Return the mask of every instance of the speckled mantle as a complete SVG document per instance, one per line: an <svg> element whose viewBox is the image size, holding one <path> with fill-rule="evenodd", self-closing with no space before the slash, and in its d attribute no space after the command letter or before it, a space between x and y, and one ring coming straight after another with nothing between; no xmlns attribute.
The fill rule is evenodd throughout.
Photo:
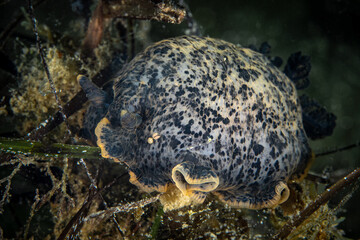
<svg viewBox="0 0 360 240"><path fill-rule="evenodd" d="M149 192L153 191L166 192L174 182L184 196L189 198L189 203L202 203L209 192L216 194L221 200L233 206L251 208L255 209L275 206L287 199L289 192L286 183L294 173L301 174L304 170L311 155L301 117L301 109L294 84L262 54L221 40L189 36L184 36L157 42L135 57L119 74L114 83L114 99L106 115L99 123L95 132L104 157L109 157L128 164L132 183ZM137 119L141 119L139 123L130 124Z"/></svg>

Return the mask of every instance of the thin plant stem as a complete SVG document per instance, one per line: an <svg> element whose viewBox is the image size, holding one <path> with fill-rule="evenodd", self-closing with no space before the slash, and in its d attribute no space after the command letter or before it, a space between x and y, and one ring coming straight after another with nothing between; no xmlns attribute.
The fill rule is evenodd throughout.
<svg viewBox="0 0 360 240"><path fill-rule="evenodd" d="M67 129L69 136L72 136L71 131L65 114L58 95L57 92L54 82L50 73L48 65L46 61L45 56L44 50L41 44L40 38L38 32L36 19L34 15L34 11L32 3L32 0L28 0L29 9L29 13L32 21L33 29L35 35L40 57L46 74L48 80L53 93L60 112L62 116L67 127Z"/></svg>
<svg viewBox="0 0 360 240"><path fill-rule="evenodd" d="M356 181L360 176L360 168L358 168L325 190L322 194L318 196L318 198L304 209L296 216L285 224L278 233L271 238L272 240L279 239L285 239L294 230L299 226L312 214L317 210L324 204L330 200L333 196L339 192L346 186L348 186Z"/></svg>

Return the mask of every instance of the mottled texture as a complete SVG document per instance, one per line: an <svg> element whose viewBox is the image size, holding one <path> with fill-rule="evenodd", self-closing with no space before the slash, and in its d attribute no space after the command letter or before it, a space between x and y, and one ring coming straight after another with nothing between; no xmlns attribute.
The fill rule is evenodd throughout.
<svg viewBox="0 0 360 240"><path fill-rule="evenodd" d="M239 47L221 40L188 36L185 36L162 41L151 46L134 58L119 74L114 83L114 99L105 118L98 124L95 132L104 157L109 157L128 164L131 177L130 181L146 191L157 191L166 192L170 184L174 183L184 195L189 197L193 203L201 203L209 192L216 194L223 201L233 206L251 208L255 209L275 206L287 199L289 191L286 183L293 174L303 172L311 155L301 118L301 110L294 84L263 55L246 48ZM122 117L130 114L136 119L142 118L131 129L122 126ZM151 137L156 133L161 137L156 139Z"/></svg>

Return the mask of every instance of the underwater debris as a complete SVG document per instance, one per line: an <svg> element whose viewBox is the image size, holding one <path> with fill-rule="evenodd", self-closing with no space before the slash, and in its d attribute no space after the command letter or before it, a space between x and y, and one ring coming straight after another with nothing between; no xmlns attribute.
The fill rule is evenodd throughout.
<svg viewBox="0 0 360 240"><path fill-rule="evenodd" d="M135 19L146 20L154 20L162 22L176 24L180 24L183 20L186 15L184 8L174 3L174 1L167 0L158 2L154 1L140 0L105 0L104 5L103 13L106 18L112 17L110 18L118 17Z"/></svg>
<svg viewBox="0 0 360 240"><path fill-rule="evenodd" d="M160 194L157 196L153 197L144 199L134 202L132 202L112 207L102 211L96 212L91 214L86 217L85 221L87 221L92 218L101 218L106 219L113 215L114 214L122 212L127 212L134 209L141 208L142 208L147 205L156 202L159 198Z"/></svg>
<svg viewBox="0 0 360 240"><path fill-rule="evenodd" d="M93 14L90 20L85 37L82 44L82 52L86 57L92 54L94 49L99 45L102 38L104 27L104 22L105 20L103 14L103 2L104 1L100 0L99 3L93 12Z"/></svg>
<svg viewBox="0 0 360 240"><path fill-rule="evenodd" d="M69 234L70 238L73 238L77 236L81 229L84 223L83 220L87 215L90 209L91 204L93 203L92 201L95 196L97 196L97 192L95 187L93 186L89 188L89 193L87 197L84 201L84 203L77 213L73 216L69 222L62 231L60 235L58 236L57 240L65 239L68 234Z"/></svg>
<svg viewBox="0 0 360 240"><path fill-rule="evenodd" d="M59 111L62 115L67 128L67 132L70 137L71 133L71 132L69 124L65 114L63 110L63 107L58 95L58 92L55 86L52 76L51 76L47 62L45 58L45 53L40 40L39 34L37 28L37 23L35 18L34 13L32 2L32 0L28 0L29 6L29 13L32 21L33 31L35 35L38 49L42 64L45 71L48 82L53 94L54 95L57 106L59 109Z"/></svg>
<svg viewBox="0 0 360 240"><path fill-rule="evenodd" d="M168 23L179 24L182 22L186 14L185 10L181 7L176 5L171 1L166 0L157 3L152 1L144 0L100 0L92 15L82 46L82 52L86 57L91 56L93 51L99 44L102 38L104 28L107 19L114 18L127 18L133 20L137 19L146 20L155 20Z"/></svg>
<svg viewBox="0 0 360 240"><path fill-rule="evenodd" d="M45 237L44 234L48 231L35 224L47 220L50 226L54 223L50 213L49 202L55 203L57 199L60 203L65 201L70 208L73 204L72 197L67 193L66 186L69 181L68 176L67 159L57 162L57 166L48 162L42 162L35 158L19 154L15 155L8 155L10 160L1 164L1 190L4 190L4 181L7 181L6 185L6 189L11 186L10 191L2 191L3 196L7 198L6 203L1 206L1 216L7 216L9 222L14 224L10 231L18 230L18 235L22 234L25 239L28 235L32 236L38 231L37 235ZM11 206L16 208L18 205L20 213L16 209L17 216L20 220L16 223L12 222L11 214L14 214ZM22 201L31 203L29 209L23 208L18 202L20 194ZM25 181L27 187L22 190L19 188ZM9 238L10 233L6 231L4 237ZM63 172L59 175L57 171L58 166ZM24 225L19 225L26 215ZM11 173L4 177L4 170ZM1 153L1 160L5 156ZM55 217L57 211L53 211Z"/></svg>
<svg viewBox="0 0 360 240"><path fill-rule="evenodd" d="M91 218L99 217L100 216L105 219L112 217L112 219L116 226L120 234L123 236L123 232L120 227L118 222L114 215L115 213L139 208L144 206L157 200L156 198L143 200L127 204L122 205L115 207L109 209L107 204L102 194L106 190L116 183L120 179L126 175L125 171L122 175L117 176L108 184L102 188L98 188L96 182L92 177L88 167L84 160L81 160L82 165L83 165L87 175L91 182L91 184L89 188L89 192L81 207L66 224L65 228L63 228L58 238L59 240L64 239L68 236L71 238L78 235L81 230L84 235L91 233L95 229L91 228L85 231L83 227L84 224L92 225ZM98 204L93 200L97 198L100 199L106 210L94 213L89 216L90 208L95 205L96 208L98 208Z"/></svg>
<svg viewBox="0 0 360 240"><path fill-rule="evenodd" d="M3 49L5 45L7 40L8 40L15 28L25 17L23 12L21 12L17 14L13 19L5 28L0 34L0 50L2 50ZM46 1L47 0L36 0L33 5L34 8L38 7L40 5Z"/></svg>
<svg viewBox="0 0 360 240"><path fill-rule="evenodd" d="M351 185L359 179L360 175L360 168L353 171L346 176L341 179L336 183L329 188L328 188L320 195L310 204L305 208L296 216L293 217L288 223L284 225L278 233L271 238L273 239L285 239L289 235L301 224L308 219L308 217L316 211L328 201L336 194L346 186ZM328 215L331 216L332 214Z"/></svg>
<svg viewBox="0 0 360 240"><path fill-rule="evenodd" d="M197 239L201 238L210 239L252 239L252 227L248 222L249 214L246 210L231 208L230 206L222 204L214 198L201 205L186 207L179 210L165 212L162 216L162 224L159 226L156 239Z"/></svg>
<svg viewBox="0 0 360 240"><path fill-rule="evenodd" d="M1 163L1 166L8 165L12 165L16 164L11 173L11 174L4 178L0 179L0 186L4 184L2 183L6 183L5 189L2 192L2 196L0 202L0 214L3 213L3 208L4 204L10 201L10 197L11 195L9 193L11 186L11 182L14 177L20 169L20 167L23 165L19 163L21 162L11 161L9 161L9 160L4 163ZM7 159L5 157L1 156L1 158Z"/></svg>
<svg viewBox="0 0 360 240"><path fill-rule="evenodd" d="M24 48L24 53L18 63L18 67L22 74L23 79L18 89L12 89L12 97L10 100L10 105L13 112L21 119L22 125L17 129L21 134L25 135L37 126L53 112L59 108L52 93L49 82L47 81L44 73L41 69L42 67L37 57L37 50L34 48ZM74 71L78 71L77 65L73 58L64 56L62 56L56 48L49 48L46 56L49 68L51 72L55 88L61 89L58 94L62 102L66 102L80 90L75 77Z"/></svg>
<svg viewBox="0 0 360 240"><path fill-rule="evenodd" d="M274 223L275 228L281 229L282 227L276 225L284 221L280 217L273 215L272 219L275 219L275 223L268 222L270 216L276 213L272 211L258 212L251 213L242 209L235 209L221 203L214 198L210 198L205 204L196 206L186 207L176 211L168 211L162 214L163 219L157 231L160 236L173 236L174 239L205 236L210 234L219 238L228 237L240 237L243 239L252 239L255 235L259 237L259 230L255 230L256 222L263 222L261 226L269 231ZM65 236L76 236L82 228L90 236L95 236L100 229L88 228L87 226L99 221L104 221L117 211L118 207L107 207L107 210L98 210L99 202L94 200L96 194L103 193L119 179L116 179L96 193L97 186L88 166L84 167L86 175L94 189L93 198L90 190L87 200L82 200L86 206L81 208L78 215L72 210L73 215L77 220L68 220L69 228L64 228L58 225L64 231L67 229L74 231L72 226L77 225L76 232L68 232ZM310 217L306 217L307 224L314 224L310 220L317 224L318 219L328 219L329 224L323 222L321 231L341 235L341 231L337 229L334 224L340 221L330 208L326 204L321 206L321 210L315 215ZM56 187L41 197L41 201L37 201L36 207L36 211L56 193L56 189L62 188L62 191L66 193L63 182L73 177L68 173L67 177L63 176L61 182L56 176L51 177L54 181ZM306 202L311 203L316 198L317 193L311 193L314 183L310 181L304 181L301 185L302 190L298 188L300 198L306 198ZM120 205L120 211L136 208L144 205L141 203L149 203L157 200L158 196L142 200L130 204L126 203ZM125 232L129 232L121 219L117 218L121 229ZM82 177L76 173L74 181L79 182ZM26 160L29 164L35 163L30 156ZM52 161L47 163L47 169L56 162ZM58 211L59 205L53 204L54 211ZM146 216L150 213L145 210L141 210L145 211L142 215ZM299 233L293 232L292 235L305 234L304 232ZM11 179L18 171L15 170L10 177ZM350 184L353 179L347 180L346 184ZM75 199L74 196L68 196L67 199ZM125 171L119 178L121 178L126 175ZM267 236L268 233L261 233L262 236ZM20 162L26 162L23 157ZM47 170L45 171L51 175L51 171ZM84 229L79 226L84 223ZM313 229L309 234L315 234ZM77 223L81 218L81 224ZM259 215L257 218L253 214ZM145 228L144 232L149 232ZM298 209L302 209L301 205ZM10 184L7 188L10 189ZM280 205L281 209L284 206ZM158 205L157 208L162 208ZM326 217L331 215L331 218Z"/></svg>
<svg viewBox="0 0 360 240"><path fill-rule="evenodd" d="M46 144L41 142L37 142L25 140L4 138L0 137L0 153L6 153L27 155L30 156L43 157L45 162L49 158L55 157L56 158L63 157L76 158L97 159L101 159L100 150L99 148L90 146L74 145L70 145L58 143Z"/></svg>

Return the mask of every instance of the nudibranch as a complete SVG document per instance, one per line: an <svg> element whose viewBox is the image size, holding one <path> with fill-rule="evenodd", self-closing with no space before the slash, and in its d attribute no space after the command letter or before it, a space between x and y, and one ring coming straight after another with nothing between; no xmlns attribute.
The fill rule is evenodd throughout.
<svg viewBox="0 0 360 240"><path fill-rule="evenodd" d="M78 78L88 97L99 108L107 104L107 112L97 125L95 132L102 156L124 163L129 167L130 182L147 192L157 191L164 193L161 200L166 209L174 209L185 205L202 203L209 193L215 194L221 201L234 207L257 209L274 207L288 199L289 194L288 181L304 174L312 155L302 121L302 111L294 83L264 55L258 52L220 40L206 37L184 36L161 41L150 46L128 63L115 77L113 87L113 99L111 103L106 103L106 93L98 88L82 75Z"/></svg>

